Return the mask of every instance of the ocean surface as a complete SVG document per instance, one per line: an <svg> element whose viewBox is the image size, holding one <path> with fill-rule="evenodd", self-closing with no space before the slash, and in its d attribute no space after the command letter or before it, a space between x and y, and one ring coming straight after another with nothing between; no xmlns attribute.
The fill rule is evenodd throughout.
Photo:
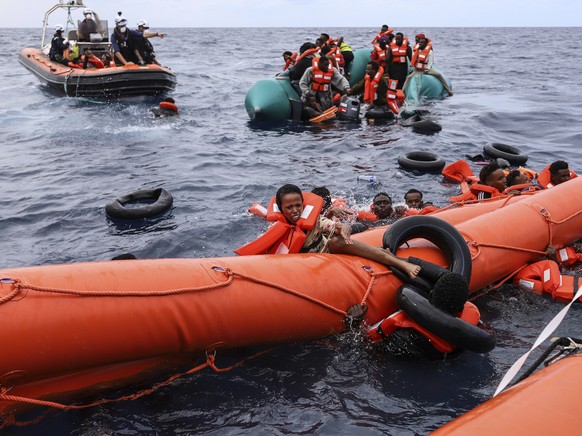
<svg viewBox="0 0 582 436"><path fill-rule="evenodd" d="M434 41L436 65L452 80L455 95L444 100L428 102L425 107L444 130L428 137L396 124L336 123L320 126L289 123L266 126L251 125L244 107L244 96L253 83L281 71L283 50L296 51L303 42L317 38L322 30L334 36L343 35L353 48L367 47L377 28L211 29L151 29L168 33L166 40L153 39L159 61L176 71L178 85L173 95L180 109L180 117L155 120L149 110L159 102L154 99L109 102L55 96L41 87L36 78L17 63L19 50L39 44L41 29L0 29L0 144L2 157L0 211L0 268L104 260L129 251L141 258L224 257L265 230L265 222L245 212L254 201L266 204L281 184L294 183L307 190L323 185L355 207L369 206L375 193L387 190L397 204L410 187L424 191L426 200L443 207L459 188L437 175L411 173L398 168L397 157L404 152L419 150L436 152L448 162L482 153L485 143L500 142L517 146L529 155L527 166L538 171L553 160L564 159L578 172L582 172L582 84L573 54L578 51L582 28L397 28L411 38L422 30ZM436 362L407 362L371 354L361 336L350 334L307 343L285 345L224 374L205 371L182 379L143 398L71 412L51 412L37 424L7 431L13 434L133 435L196 434L232 434L407 435L428 433L490 398L503 375L515 360L529 348L539 333L564 304L506 286L475 301L498 336L498 348L485 355L466 352L455 358ZM104 204L136 189L162 187L173 193L174 205L168 213L139 225L120 224L107 219ZM556 335L581 337L582 311L579 304L573 306ZM362 176L375 175L378 183L356 181Z"/></svg>

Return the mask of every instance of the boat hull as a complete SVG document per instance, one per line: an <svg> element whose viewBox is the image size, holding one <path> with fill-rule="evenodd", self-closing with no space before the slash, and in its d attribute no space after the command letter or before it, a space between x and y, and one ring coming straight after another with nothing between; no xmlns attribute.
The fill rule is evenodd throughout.
<svg viewBox="0 0 582 436"><path fill-rule="evenodd" d="M408 112L417 108L423 98L428 99L441 99L447 96L448 94L443 85L438 78L428 74L419 74L410 78L406 86L403 90L406 98ZM446 80L449 86L451 86L449 79L445 77ZM437 67L433 66L433 69L438 71Z"/></svg>
<svg viewBox="0 0 582 436"><path fill-rule="evenodd" d="M115 98L162 95L174 90L177 82L174 73L166 67L155 65L140 66L134 65L96 69L77 69L53 62L39 49L24 48L19 56L19 62L32 73L47 87L59 94L74 97Z"/></svg>

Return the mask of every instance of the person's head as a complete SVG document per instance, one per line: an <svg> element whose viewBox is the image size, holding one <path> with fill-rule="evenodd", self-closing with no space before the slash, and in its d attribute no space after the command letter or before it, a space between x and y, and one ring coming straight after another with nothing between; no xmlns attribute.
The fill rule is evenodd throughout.
<svg viewBox="0 0 582 436"><path fill-rule="evenodd" d="M331 50L331 46L330 46L326 44L326 45L321 46L320 53L321 56L327 56L327 55Z"/></svg>
<svg viewBox="0 0 582 436"><path fill-rule="evenodd" d="M143 19L137 22L138 29L140 32L144 32L144 31L149 29L149 25L147 21Z"/></svg>
<svg viewBox="0 0 582 436"><path fill-rule="evenodd" d="M130 260L137 259L137 258L134 254L130 253L125 253L120 255L119 255L112 258L111 260Z"/></svg>
<svg viewBox="0 0 582 436"><path fill-rule="evenodd" d="M303 197L300 188L292 184L286 184L279 188L276 194L276 203L279 209L289 223L294 224L300 219L301 214L303 211Z"/></svg>
<svg viewBox="0 0 582 436"><path fill-rule="evenodd" d="M480 183L484 185L490 186L495 188L502 193L506 188L506 180L505 175L503 171L497 163L491 163L484 166L479 174Z"/></svg>
<svg viewBox="0 0 582 436"><path fill-rule="evenodd" d="M378 62L374 61L369 61L366 67L366 74L371 77L374 77L378 71L379 67L379 66Z"/></svg>
<svg viewBox="0 0 582 436"><path fill-rule="evenodd" d="M83 11L84 18L87 20L92 18L93 13L91 9L87 8L86 7Z"/></svg>
<svg viewBox="0 0 582 436"><path fill-rule="evenodd" d="M162 100L163 102L167 102L173 104L175 104L175 100L171 97L167 97Z"/></svg>
<svg viewBox="0 0 582 436"><path fill-rule="evenodd" d="M314 44L310 42L305 42L307 43L302 44L299 51L300 53L301 54L310 49L316 48L315 44Z"/></svg>
<svg viewBox="0 0 582 436"><path fill-rule="evenodd" d="M324 186L320 186L322 187L318 187L314 188L311 192L321 197L324 201L323 210L326 210L332 206L332 202L331 195L330 191Z"/></svg>
<svg viewBox="0 0 582 436"><path fill-rule="evenodd" d="M62 25L58 24L57 24L54 29L56 35L61 36L64 31L64 27Z"/></svg>
<svg viewBox="0 0 582 436"><path fill-rule="evenodd" d="M84 55L89 58L89 57L93 57L94 55L94 54L91 50L87 48L87 49L84 50Z"/></svg>
<svg viewBox="0 0 582 436"><path fill-rule="evenodd" d="M380 47L384 50L389 42L389 38L384 36L380 38L378 42Z"/></svg>
<svg viewBox="0 0 582 436"><path fill-rule="evenodd" d="M401 32L397 32L395 35L395 42L398 46L402 45L404 38L403 34Z"/></svg>
<svg viewBox="0 0 582 436"><path fill-rule="evenodd" d="M560 160L552 163L549 168L551 184L557 185L567 181L570 179L570 172L568 164L564 161Z"/></svg>
<svg viewBox="0 0 582 436"><path fill-rule="evenodd" d="M387 24L383 24L381 28L381 33L384 33L388 31L389 27Z"/></svg>
<svg viewBox="0 0 582 436"><path fill-rule="evenodd" d="M327 42L330 38L329 34L325 33L321 33L320 38Z"/></svg>
<svg viewBox="0 0 582 436"><path fill-rule="evenodd" d="M415 35L415 43L419 44L420 40L425 38L425 35L422 33L418 33L420 34Z"/></svg>
<svg viewBox="0 0 582 436"><path fill-rule="evenodd" d="M506 183L507 187L525 184L530 182L530 180L526 174L521 172L518 170L512 170L506 177Z"/></svg>
<svg viewBox="0 0 582 436"><path fill-rule="evenodd" d="M426 47L428 43L428 40L425 38L421 38L419 41L419 48L420 50L424 50Z"/></svg>
<svg viewBox="0 0 582 436"><path fill-rule="evenodd" d="M317 38L315 41L315 45L318 47L322 47L326 42L327 41L322 38Z"/></svg>
<svg viewBox="0 0 582 436"><path fill-rule="evenodd" d="M282 55L283 59L286 60L292 56L292 52L288 51L284 51Z"/></svg>
<svg viewBox="0 0 582 436"><path fill-rule="evenodd" d="M430 294L430 301L432 305L452 315L456 315L462 312L464 305L468 298L469 294L469 288L466 280L459 274L453 272L449 272L437 280Z"/></svg>
<svg viewBox="0 0 582 436"><path fill-rule="evenodd" d="M117 30L122 33L125 33L127 29L127 20L120 14L122 13L118 13L118 15L115 19L116 29Z"/></svg>
<svg viewBox="0 0 582 436"><path fill-rule="evenodd" d="M381 193L376 194L373 200L373 211L376 216L380 219L384 219L389 217L393 214L392 201L388 194L384 192L379 192Z"/></svg>
<svg viewBox="0 0 582 436"><path fill-rule="evenodd" d="M329 58L325 56L321 56L319 59L318 63L319 67L323 72L327 72L329 68L330 62Z"/></svg>
<svg viewBox="0 0 582 436"><path fill-rule="evenodd" d="M420 209L422 205L422 200L423 196L422 192L418 190L413 188L414 189L410 189L404 196L404 199L408 207Z"/></svg>

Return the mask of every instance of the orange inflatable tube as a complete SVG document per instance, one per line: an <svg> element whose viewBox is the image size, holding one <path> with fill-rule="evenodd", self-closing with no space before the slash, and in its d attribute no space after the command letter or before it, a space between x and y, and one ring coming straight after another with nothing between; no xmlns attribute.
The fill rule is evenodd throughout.
<svg viewBox="0 0 582 436"><path fill-rule="evenodd" d="M396 291L402 282L382 265L353 256L324 254L298 254L294 255L266 255L204 259L125 260L91 263L79 263L0 270L0 340L7 351L0 360L0 386L10 386L10 396L66 401L97 390L123 386L136 380L148 380L144 375L162 371L175 371L180 362L204 359L205 353L223 349L306 340L328 336L343 330L345 311L353 304L364 302L369 306L365 319L370 326L396 311ZM538 260L548 244L567 245L582 237L582 197L576 194L582 189L582 178L577 178L553 188L530 195L492 201L439 212L434 215L455 224L471 249L473 266L470 287L474 291L503 278L523 265ZM399 250L401 256L413 255L443 265L447 264L444 256L428 241L414 240L411 248ZM18 410L19 404L0 389L0 414L6 415ZM353 236L380 246L384 229L376 229Z"/></svg>

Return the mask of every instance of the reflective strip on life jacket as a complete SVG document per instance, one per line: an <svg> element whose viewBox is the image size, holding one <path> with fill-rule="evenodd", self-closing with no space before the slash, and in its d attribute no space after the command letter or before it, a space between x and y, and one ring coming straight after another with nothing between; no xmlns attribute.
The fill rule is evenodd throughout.
<svg viewBox="0 0 582 436"><path fill-rule="evenodd" d="M319 58L314 58L312 62L312 72L313 80L311 89L317 92L326 92L330 90L330 86L332 78L334 73L333 69L330 64L327 72L325 72L319 68Z"/></svg>
<svg viewBox="0 0 582 436"><path fill-rule="evenodd" d="M429 53L431 49L427 46L424 50L420 51L419 49L416 49L413 53L411 64L414 68L423 70L428 60Z"/></svg>
<svg viewBox="0 0 582 436"><path fill-rule="evenodd" d="M388 45L392 53L392 63L407 63L407 51L409 44L408 38L404 38L402 45L398 46L394 41Z"/></svg>
<svg viewBox="0 0 582 436"><path fill-rule="evenodd" d="M367 73L365 77L364 96L364 102L371 103L377 99L377 90L381 79L384 73L384 68L380 67L377 72L372 79Z"/></svg>
<svg viewBox="0 0 582 436"><path fill-rule="evenodd" d="M569 266L573 265L578 262L582 262L582 253L577 253L573 246L567 246L557 251L557 257L559 262L564 265Z"/></svg>

